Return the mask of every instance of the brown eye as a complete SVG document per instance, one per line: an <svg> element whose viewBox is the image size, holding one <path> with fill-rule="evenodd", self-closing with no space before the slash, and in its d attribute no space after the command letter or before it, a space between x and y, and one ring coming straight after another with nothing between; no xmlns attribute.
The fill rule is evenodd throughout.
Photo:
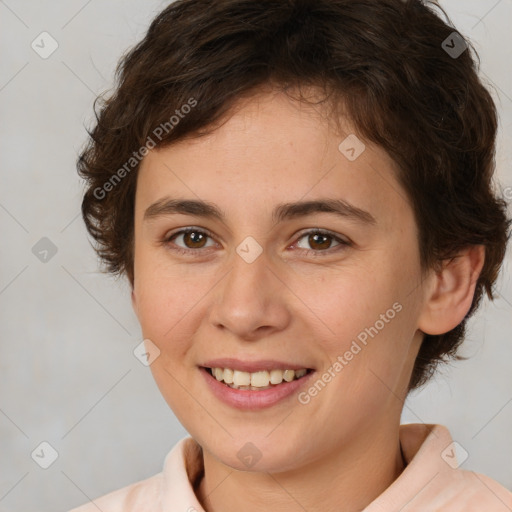
<svg viewBox="0 0 512 512"><path fill-rule="evenodd" d="M308 237L308 242L311 248L316 250L320 250L329 249L331 244L332 237L331 236L319 233L315 234L310 234Z"/></svg>
<svg viewBox="0 0 512 512"><path fill-rule="evenodd" d="M183 234L183 241L187 247L192 249L197 248L202 248L205 244L207 239L206 235L200 232L194 231Z"/></svg>
<svg viewBox="0 0 512 512"><path fill-rule="evenodd" d="M303 234L299 239L297 246L302 249L312 252L326 252L330 249L340 246L339 249L343 249L345 246L349 246L350 243L330 233L316 230ZM303 242L304 239L306 243Z"/></svg>
<svg viewBox="0 0 512 512"><path fill-rule="evenodd" d="M197 251L199 253L201 249L210 247L215 244L212 239L212 238L208 233L196 228L189 228L178 231L165 239L165 244L170 248L179 252L193 252Z"/></svg>

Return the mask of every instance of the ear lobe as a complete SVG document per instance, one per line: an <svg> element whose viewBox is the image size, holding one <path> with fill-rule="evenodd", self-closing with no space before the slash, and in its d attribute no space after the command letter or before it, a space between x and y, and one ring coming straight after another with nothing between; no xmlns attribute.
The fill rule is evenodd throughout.
<svg viewBox="0 0 512 512"><path fill-rule="evenodd" d="M471 306L477 281L485 260L485 247L481 245L474 245L461 252L453 258L443 262L443 268L433 277L434 283L427 297L418 321L418 328L426 334L439 335L448 332L461 323Z"/></svg>

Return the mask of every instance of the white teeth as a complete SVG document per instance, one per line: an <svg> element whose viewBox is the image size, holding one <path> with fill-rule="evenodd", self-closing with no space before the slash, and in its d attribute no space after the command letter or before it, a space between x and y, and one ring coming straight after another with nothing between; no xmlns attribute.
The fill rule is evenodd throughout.
<svg viewBox="0 0 512 512"><path fill-rule="evenodd" d="M283 370L278 369L259 371L251 373L227 368L211 368L212 375L219 381L222 381L233 388L240 389L253 390L257 389L259 390L266 389L275 385L281 384L283 381L288 382L301 378L307 374L307 369L303 369L293 370L289 369Z"/></svg>
<svg viewBox="0 0 512 512"><path fill-rule="evenodd" d="M295 375L295 371L293 370L285 370L283 373L283 378L286 382L290 382L294 379Z"/></svg>
<svg viewBox="0 0 512 512"><path fill-rule="evenodd" d="M270 376L268 371L258 371L260 372L255 372L250 374L251 376L251 386L256 387L265 387L269 385Z"/></svg>
<svg viewBox="0 0 512 512"><path fill-rule="evenodd" d="M283 378L283 371L281 370L271 370L270 375L270 380L271 384L279 384L282 382Z"/></svg>
<svg viewBox="0 0 512 512"><path fill-rule="evenodd" d="M251 373L235 370L234 369L233 380L233 384L236 386L246 386L250 385L251 381Z"/></svg>
<svg viewBox="0 0 512 512"><path fill-rule="evenodd" d="M226 384L232 384L233 382L233 377L234 373L233 370L227 368L225 369L224 370L224 377L223 379Z"/></svg>

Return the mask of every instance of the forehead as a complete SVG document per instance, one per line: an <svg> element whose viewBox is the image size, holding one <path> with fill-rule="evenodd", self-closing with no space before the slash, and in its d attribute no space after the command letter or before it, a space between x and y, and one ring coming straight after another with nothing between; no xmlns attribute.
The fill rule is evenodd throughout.
<svg viewBox="0 0 512 512"><path fill-rule="evenodd" d="M167 196L177 196L219 203L223 210L238 215L241 211L248 215L257 211L270 213L269 205L324 197L340 198L368 211L384 222L391 223L410 211L406 195L396 179L396 165L383 149L358 139L350 122L340 120L339 130L326 114L326 108L294 101L283 93L264 93L240 101L218 127L206 136L181 140L165 148L150 151L141 164L137 187L137 210Z"/></svg>

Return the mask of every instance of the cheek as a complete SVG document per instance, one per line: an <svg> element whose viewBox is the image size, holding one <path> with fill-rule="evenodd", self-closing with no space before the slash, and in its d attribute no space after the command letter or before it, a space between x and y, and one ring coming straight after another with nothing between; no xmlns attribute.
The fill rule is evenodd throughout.
<svg viewBox="0 0 512 512"><path fill-rule="evenodd" d="M363 268L340 269L329 276L321 276L317 279L300 280L296 282L296 292L299 297L307 297L304 301L308 307L315 315L309 315L313 323L318 325L315 342L325 355L325 369L331 369L339 386L361 394L361 388L372 387L380 377L386 382L394 382L402 371L404 362L408 354L409 345L415 330L413 324L414 314L414 306L406 291L407 285L403 279L397 279L397 270L389 260L374 268L367 266ZM337 371L332 366L338 361Z"/></svg>
<svg viewBox="0 0 512 512"><path fill-rule="evenodd" d="M206 309L209 295L219 279L218 271L194 265L170 265L165 256L157 255L148 251L140 251L136 260L136 270L135 291L137 306L137 314L144 338L148 338L160 348L162 357L157 361L167 367L174 367L184 358L191 347L195 332L198 327L198 319L203 318L207 313Z"/></svg>
<svg viewBox="0 0 512 512"><path fill-rule="evenodd" d="M182 332L187 314L196 307L204 293L201 286L197 282L177 279L161 279L148 279L141 283L137 291L138 315L144 336L158 344L174 338L176 334Z"/></svg>
<svg viewBox="0 0 512 512"><path fill-rule="evenodd" d="M296 294L313 314L312 319L316 318L324 338L324 347L330 354L348 349L350 342L379 320L381 314L385 314L399 298L399 293L393 284L385 277L386 273L378 269L372 272L368 267L353 266L336 269L328 273L319 274L316 278L312 276L295 281L292 286ZM393 309L389 315L395 315Z"/></svg>
<svg viewBox="0 0 512 512"><path fill-rule="evenodd" d="M138 318L141 325L144 337L150 338L157 345L162 343L168 335L172 334L176 325L185 317L187 310L191 308L190 302L194 301L196 295L201 294L200 283L180 276L176 270L171 272L162 266L159 262L143 251L136 255L135 274L136 278L134 291L136 297Z"/></svg>

